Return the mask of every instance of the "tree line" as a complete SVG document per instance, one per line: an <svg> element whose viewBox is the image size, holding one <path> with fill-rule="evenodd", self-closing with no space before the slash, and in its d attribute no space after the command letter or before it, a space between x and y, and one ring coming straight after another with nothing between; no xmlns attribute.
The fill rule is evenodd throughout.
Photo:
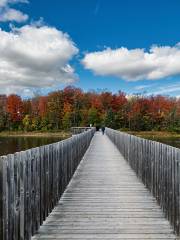
<svg viewBox="0 0 180 240"><path fill-rule="evenodd" d="M104 125L115 129L142 130L159 130L180 131L180 99L160 95L152 96L134 95L130 97L123 92L112 93L108 91L104 91L100 92L94 91L85 92L79 88L70 86L61 90L49 93L47 96L37 96L30 99L22 99L19 95L12 94L8 96L4 95L0 95L0 131L7 130L44 131L68 129L73 126L88 126L91 124L94 126Z"/></svg>

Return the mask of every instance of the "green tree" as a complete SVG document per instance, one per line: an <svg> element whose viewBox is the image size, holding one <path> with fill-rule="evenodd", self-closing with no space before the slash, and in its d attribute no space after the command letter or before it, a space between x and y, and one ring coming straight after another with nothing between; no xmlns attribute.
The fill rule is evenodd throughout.
<svg viewBox="0 0 180 240"><path fill-rule="evenodd" d="M116 128L115 116L116 118L114 111L113 113L112 109L110 109L106 112L105 117L105 125L108 127L112 128Z"/></svg>
<svg viewBox="0 0 180 240"><path fill-rule="evenodd" d="M49 125L50 123L54 129L58 129L62 128L62 124L63 112L63 96L61 91L57 91L59 92L54 92L48 95L47 110L47 116L49 121Z"/></svg>
<svg viewBox="0 0 180 240"><path fill-rule="evenodd" d="M52 129L52 124L50 124L48 118L46 117L42 117L40 123L40 127L42 131L46 131Z"/></svg>
<svg viewBox="0 0 180 240"><path fill-rule="evenodd" d="M35 131L42 129L40 127L40 123L41 121L39 117L35 117L32 119L32 123L31 126L32 130L36 130Z"/></svg>
<svg viewBox="0 0 180 240"><path fill-rule="evenodd" d="M100 125L101 124L101 120L100 115L97 109L95 108L90 108L88 112L88 123L94 125Z"/></svg>
<svg viewBox="0 0 180 240"><path fill-rule="evenodd" d="M26 114L22 121L23 125L25 131L30 131L31 129L31 125L32 123L30 115L27 114L27 116Z"/></svg>
<svg viewBox="0 0 180 240"><path fill-rule="evenodd" d="M63 129L67 129L66 130L70 128L72 125L72 114L70 112L66 112L62 120L63 128Z"/></svg>

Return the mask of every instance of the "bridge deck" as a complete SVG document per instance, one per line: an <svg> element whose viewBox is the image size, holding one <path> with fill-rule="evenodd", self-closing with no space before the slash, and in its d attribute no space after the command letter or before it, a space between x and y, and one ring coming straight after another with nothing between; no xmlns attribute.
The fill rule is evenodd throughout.
<svg viewBox="0 0 180 240"><path fill-rule="evenodd" d="M38 233L32 238L33 240L42 239L46 240L51 239L79 239L83 240L90 239L159 239L176 239L169 224L155 200L138 179L112 142L107 137L98 133L94 136L90 146L76 172L61 199L58 205L53 211L41 227Z"/></svg>

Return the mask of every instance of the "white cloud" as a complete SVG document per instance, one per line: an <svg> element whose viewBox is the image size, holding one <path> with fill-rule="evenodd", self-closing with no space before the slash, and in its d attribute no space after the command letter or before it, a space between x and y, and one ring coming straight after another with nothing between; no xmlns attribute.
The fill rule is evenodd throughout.
<svg viewBox="0 0 180 240"><path fill-rule="evenodd" d="M28 0L0 0L0 7L5 7L9 4L23 3L28 3Z"/></svg>
<svg viewBox="0 0 180 240"><path fill-rule="evenodd" d="M14 21L20 23L20 22L24 22L28 19L28 15L23 13L22 12L11 7L9 6L11 5L19 3L28 3L28 1L26 0L0 0L0 22Z"/></svg>
<svg viewBox="0 0 180 240"><path fill-rule="evenodd" d="M26 14L24 14L20 11L12 8L8 8L2 13L4 14L0 15L0 20L1 22L14 21L18 22L18 23L26 21L28 19L28 15Z"/></svg>
<svg viewBox="0 0 180 240"><path fill-rule="evenodd" d="M143 49L137 49L129 50L123 47L115 50L108 48L102 51L94 52L90 53L86 53L82 63L86 69L92 70L95 74L105 76L109 75L114 76L130 81L135 81L139 80L146 79L152 80L180 74L180 43L179 43L173 47L167 46L160 47L156 46L152 46L148 52Z"/></svg>
<svg viewBox="0 0 180 240"><path fill-rule="evenodd" d="M149 85L141 85L135 86L135 90L144 90L148 88L153 87L153 85L151 84L147 84Z"/></svg>
<svg viewBox="0 0 180 240"><path fill-rule="evenodd" d="M7 0L0 0L0 7L3 7L7 5Z"/></svg>
<svg viewBox="0 0 180 240"><path fill-rule="evenodd" d="M177 95L178 92L179 95L180 91L180 83L175 83L177 84L172 84L164 86L161 86L156 89L150 93L149 92L149 96L151 94L156 95L161 94L159 95L163 94L162 95L164 94L167 95L172 93L177 93L175 94L173 95Z"/></svg>
<svg viewBox="0 0 180 240"><path fill-rule="evenodd" d="M18 93L22 91L30 91L35 88L50 87L54 87L61 83L72 83L76 78L73 68L69 64L69 62L74 55L78 53L78 50L68 35L54 28L44 26L38 27L36 26L26 25L20 28L14 28L11 32L7 32L0 29L0 92L5 92L7 93L14 92Z"/></svg>

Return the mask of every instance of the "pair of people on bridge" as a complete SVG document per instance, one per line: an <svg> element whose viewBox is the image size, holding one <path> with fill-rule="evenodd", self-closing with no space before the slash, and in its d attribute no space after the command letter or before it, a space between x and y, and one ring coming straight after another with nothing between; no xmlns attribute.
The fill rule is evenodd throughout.
<svg viewBox="0 0 180 240"><path fill-rule="evenodd" d="M103 136L105 132L105 126L102 126L100 129L100 126L96 126L96 131L99 131L101 129ZM90 127L92 126L91 124Z"/></svg>

